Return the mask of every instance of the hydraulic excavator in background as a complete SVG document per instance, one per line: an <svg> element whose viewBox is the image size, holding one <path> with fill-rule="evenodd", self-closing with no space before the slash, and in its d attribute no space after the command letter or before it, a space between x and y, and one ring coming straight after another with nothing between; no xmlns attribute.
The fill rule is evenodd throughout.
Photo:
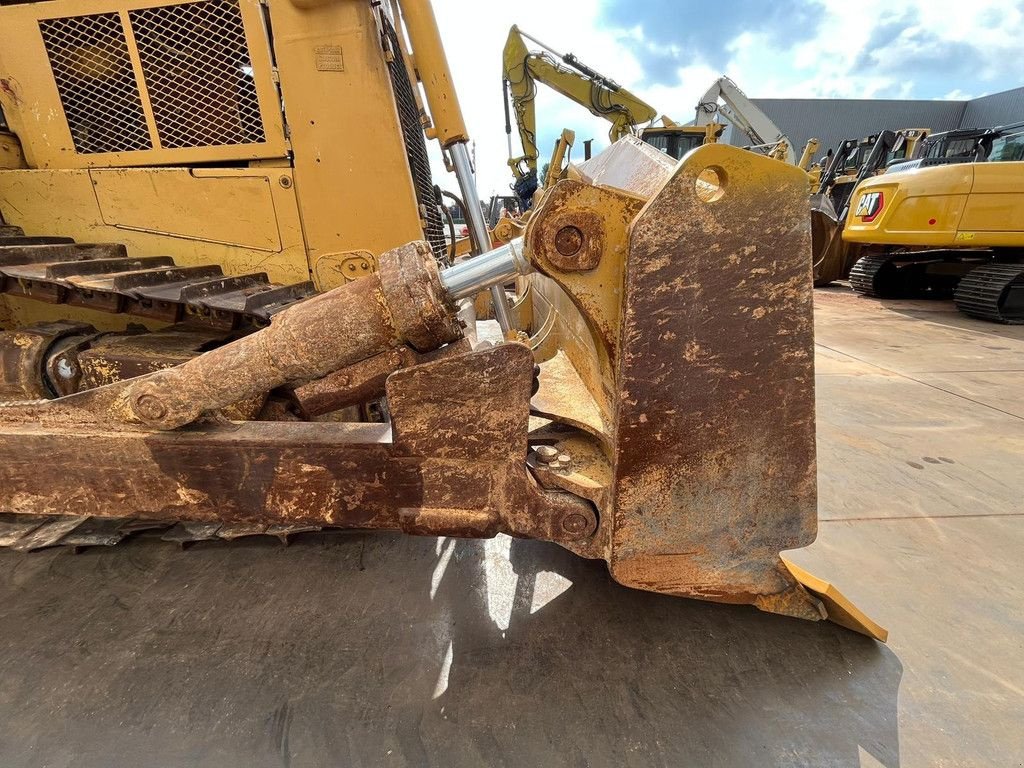
<svg viewBox="0 0 1024 768"><path fill-rule="evenodd" d="M791 140L760 108L756 106L730 78L723 75L713 83L698 102L693 126L710 131L714 130L716 136L720 136L724 128L721 117L748 137L752 143L744 148L796 166L807 172L809 184L812 190L816 188L822 171L821 167L813 162L820 144L818 139L812 138L807 141L799 158L795 153Z"/></svg>
<svg viewBox="0 0 1024 768"><path fill-rule="evenodd" d="M1024 122L1004 126L960 129L939 133L920 128L883 131L859 140L846 140L838 146L823 174L818 191L812 198L812 220L815 257L814 270L815 286L823 286L848 277L861 253L842 240L842 224L848 220L853 191L861 182L874 176L944 165L985 161L991 156L994 161L1003 162L1018 160L1016 140L999 141L1024 129ZM922 284L915 295L949 293L949 281L945 279L943 289L933 280L929 289ZM862 287L874 295L898 293L895 286L873 288L858 281L858 291ZM924 185L916 185L914 198L931 196ZM939 188L948 189L945 181L938 181ZM997 141L1001 149L992 154ZM994 215L1011 214L1006 211Z"/></svg>
<svg viewBox="0 0 1024 768"><path fill-rule="evenodd" d="M971 316L1002 323L1024 324L1024 123L1010 126L937 135L925 142L915 159L895 159L886 172L860 178L836 224L825 220L824 234L816 228L814 234L834 250L824 258L821 250L816 251L815 276L824 265L839 277L847 269L853 290L877 298L952 298L959 310Z"/></svg>
<svg viewBox="0 0 1024 768"><path fill-rule="evenodd" d="M582 557L604 559L616 581L632 587L839 623L881 639L885 634L825 583L782 559L779 552L811 544L817 525L812 311L805 178L798 169L724 145L700 146L679 162L628 135L548 190L520 237L493 249L478 201L466 130L432 8L426 0L392 2L260 0L47 0L0 7L0 100L8 123L0 144L0 321L0 544L19 550L113 544L145 528L179 541L333 528L382 529L422 535L490 537L499 533L556 542ZM451 264L425 152L425 135L440 142L462 191L474 256ZM479 343L471 298L489 290L504 341Z"/></svg>
<svg viewBox="0 0 1024 768"><path fill-rule="evenodd" d="M865 179L885 171L890 165L912 159L919 155L930 133L929 129L916 129L885 130L860 139L848 139L841 142L830 155L829 161L821 174L819 182L811 197L812 219L812 238L815 257L813 268L815 287L827 286L839 279L846 279L852 266L849 249L841 237L842 228L840 223L846 220L851 195L858 184Z"/></svg>
<svg viewBox="0 0 1024 768"><path fill-rule="evenodd" d="M859 293L880 298L952 298L959 311L981 319L1008 324L1024 324L1024 123L989 130L978 142L979 149L956 154L939 152L913 162L896 165L888 172L859 184L842 235L858 256L850 271L850 286Z"/></svg>
<svg viewBox="0 0 1024 768"><path fill-rule="evenodd" d="M505 128L508 144L509 164L515 178L514 190L526 209L532 204L533 195L540 183L537 174L538 157L535 98L537 83L543 83L561 95L586 108L594 115L610 121L609 140L613 143L630 132L677 160L693 148L716 140L721 131L718 126L698 127L680 125L664 116L660 125L652 125L658 114L657 110L616 82L583 63L573 53L562 54L514 26L510 30L503 52L503 97L505 108ZM516 156L513 151L510 101L524 154ZM538 46L540 50L530 50L527 39Z"/></svg>
<svg viewBox="0 0 1024 768"><path fill-rule="evenodd" d="M750 137L752 144L749 148L790 164L796 164L796 158L791 140L756 106L730 78L723 76L715 81L697 103L695 124L701 126L717 123L720 116Z"/></svg>

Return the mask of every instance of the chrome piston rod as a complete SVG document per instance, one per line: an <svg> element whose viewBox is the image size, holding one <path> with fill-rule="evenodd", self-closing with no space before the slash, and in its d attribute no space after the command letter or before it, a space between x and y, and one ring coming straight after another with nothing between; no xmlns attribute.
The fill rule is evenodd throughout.
<svg viewBox="0 0 1024 768"><path fill-rule="evenodd" d="M505 245L442 270L440 274L441 281L449 297L454 301L474 295L493 286L499 287L517 276L530 273L532 268L523 253L522 238L517 238Z"/></svg>
<svg viewBox="0 0 1024 768"><path fill-rule="evenodd" d="M474 173L465 141L460 141L453 144L449 150L466 209L466 218L475 257L479 258L490 245L490 238L481 208ZM499 282L490 283L490 291L496 319L503 333L507 333L511 328L511 319L503 286Z"/></svg>

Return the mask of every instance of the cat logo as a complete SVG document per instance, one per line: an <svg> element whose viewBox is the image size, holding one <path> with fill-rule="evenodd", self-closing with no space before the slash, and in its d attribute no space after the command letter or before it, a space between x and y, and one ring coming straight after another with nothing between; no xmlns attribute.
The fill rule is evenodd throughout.
<svg viewBox="0 0 1024 768"><path fill-rule="evenodd" d="M884 204L884 199L883 192L869 192L862 195L859 199L855 213L855 216L860 218L865 223L873 221L881 211Z"/></svg>

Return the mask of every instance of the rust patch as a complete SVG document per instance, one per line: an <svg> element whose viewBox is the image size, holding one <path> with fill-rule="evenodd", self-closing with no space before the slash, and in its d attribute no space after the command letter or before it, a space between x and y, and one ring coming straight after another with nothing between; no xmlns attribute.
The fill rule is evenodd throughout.
<svg viewBox="0 0 1024 768"><path fill-rule="evenodd" d="M277 314L269 327L211 351L170 370L160 372L133 386L126 397L136 419L161 429L172 429L194 421L203 411L219 409L231 403L263 394L292 381L317 378L407 342L427 352L460 337L462 331L454 318L454 308L447 306L437 269L426 244L421 242L399 247L381 257L380 272L309 299Z"/></svg>
<svg viewBox="0 0 1024 768"><path fill-rule="evenodd" d="M50 323L42 323L15 331L0 331L0 401L28 400L51 397L58 393L59 380L51 383L47 374L48 364L63 340L85 337L95 333L95 329L84 323L61 321Z"/></svg>

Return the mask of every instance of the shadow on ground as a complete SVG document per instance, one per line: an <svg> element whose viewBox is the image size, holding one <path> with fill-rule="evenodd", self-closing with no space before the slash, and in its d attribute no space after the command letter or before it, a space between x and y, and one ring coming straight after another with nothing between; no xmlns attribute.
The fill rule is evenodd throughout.
<svg viewBox="0 0 1024 768"><path fill-rule="evenodd" d="M583 561L553 545L500 538L489 542L351 535L307 537L286 549L262 542L202 545L183 553L166 544L145 541L73 556L66 553L0 554L0 766L23 766L391 766L859 766L864 752L890 768L900 764L896 706L902 666L889 649L837 627L765 615L749 608L713 605L626 590L610 582L603 564Z"/></svg>

